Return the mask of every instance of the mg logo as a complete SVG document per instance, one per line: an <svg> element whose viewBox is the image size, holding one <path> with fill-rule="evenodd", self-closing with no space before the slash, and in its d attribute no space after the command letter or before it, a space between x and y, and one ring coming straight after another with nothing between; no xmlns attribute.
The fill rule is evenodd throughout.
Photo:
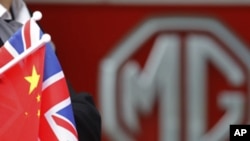
<svg viewBox="0 0 250 141"><path fill-rule="evenodd" d="M100 83L99 87L100 99L100 105L102 116L104 130L110 139L116 141L150 140L150 133L154 132L158 133L156 139L162 141L224 141L228 140L229 124L244 124L249 123L249 75L250 59L248 48L242 43L226 28L219 22L213 19L201 18L172 18L156 18L148 20L141 25L115 48L102 62L100 68ZM157 113L156 120L141 121L142 117L149 117ZM144 131L147 124L151 125L150 131L146 133ZM145 137L143 139L136 137L140 134Z"/></svg>

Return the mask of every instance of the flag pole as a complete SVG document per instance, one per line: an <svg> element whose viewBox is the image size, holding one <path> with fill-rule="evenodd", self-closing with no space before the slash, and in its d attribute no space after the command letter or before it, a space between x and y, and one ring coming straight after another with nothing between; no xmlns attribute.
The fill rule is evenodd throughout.
<svg viewBox="0 0 250 141"><path fill-rule="evenodd" d="M40 11L36 11L34 12L33 13L31 19L36 20L34 21L39 21L42 17L42 13Z"/></svg>
<svg viewBox="0 0 250 141"><path fill-rule="evenodd" d="M0 76L4 74L3 73L9 69L22 60L40 48L45 46L45 44L51 41L51 36L48 34L43 34L40 40L35 44L30 47L22 53L13 59L2 67L0 69ZM34 12L31 18L32 21L32 19L36 21L41 20L42 16L41 12L37 11L35 12Z"/></svg>
<svg viewBox="0 0 250 141"><path fill-rule="evenodd" d="M51 40L51 38L49 34L44 34L41 39L41 40L38 41L38 43L30 47L22 53L13 59L2 67L0 69L0 75L1 75L6 71L19 62L37 50L42 47L44 47L45 44Z"/></svg>

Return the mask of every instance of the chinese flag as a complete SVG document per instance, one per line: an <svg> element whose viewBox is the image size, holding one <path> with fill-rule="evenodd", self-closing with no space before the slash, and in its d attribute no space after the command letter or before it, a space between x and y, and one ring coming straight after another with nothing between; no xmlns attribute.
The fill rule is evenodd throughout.
<svg viewBox="0 0 250 141"><path fill-rule="evenodd" d="M0 75L0 125L0 141L37 141L38 139L39 122L40 114L40 104L42 87L42 83L44 64L44 52L46 48L42 47L24 59L19 61L18 63ZM3 47L0 48L0 57L1 55L0 68L7 64L25 50L31 46L30 41L30 35L23 34L23 36L26 36L24 40L20 36L22 32L21 28L17 33L6 42ZM19 51L22 47L23 51Z"/></svg>

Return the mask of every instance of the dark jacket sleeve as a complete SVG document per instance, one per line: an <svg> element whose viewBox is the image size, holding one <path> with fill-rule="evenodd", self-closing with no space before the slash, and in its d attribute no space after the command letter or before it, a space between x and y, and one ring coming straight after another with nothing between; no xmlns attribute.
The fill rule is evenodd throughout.
<svg viewBox="0 0 250 141"><path fill-rule="evenodd" d="M77 130L79 138L80 141L100 141L101 139L101 118L99 113L95 105L94 104L92 97L89 94L85 93L80 93L76 94L73 90L71 86L69 84L73 109L76 125Z"/></svg>

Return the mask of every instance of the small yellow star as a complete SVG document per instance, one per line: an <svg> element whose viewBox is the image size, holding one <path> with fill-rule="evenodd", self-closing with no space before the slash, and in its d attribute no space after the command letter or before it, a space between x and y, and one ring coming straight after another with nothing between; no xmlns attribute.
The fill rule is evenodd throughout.
<svg viewBox="0 0 250 141"><path fill-rule="evenodd" d="M38 85L39 79L40 79L40 75L38 75L36 70L35 66L33 66L32 71L32 75L30 76L25 77L25 81L26 79L30 84L29 94L31 94L33 91Z"/></svg>
<svg viewBox="0 0 250 141"><path fill-rule="evenodd" d="M38 117L40 117L40 113L41 113L40 109L38 109L37 114Z"/></svg>
<svg viewBox="0 0 250 141"><path fill-rule="evenodd" d="M26 117L27 116L30 114L27 112L24 113Z"/></svg>
<svg viewBox="0 0 250 141"><path fill-rule="evenodd" d="M41 100L41 95L39 93L36 98L37 102L40 102Z"/></svg>

